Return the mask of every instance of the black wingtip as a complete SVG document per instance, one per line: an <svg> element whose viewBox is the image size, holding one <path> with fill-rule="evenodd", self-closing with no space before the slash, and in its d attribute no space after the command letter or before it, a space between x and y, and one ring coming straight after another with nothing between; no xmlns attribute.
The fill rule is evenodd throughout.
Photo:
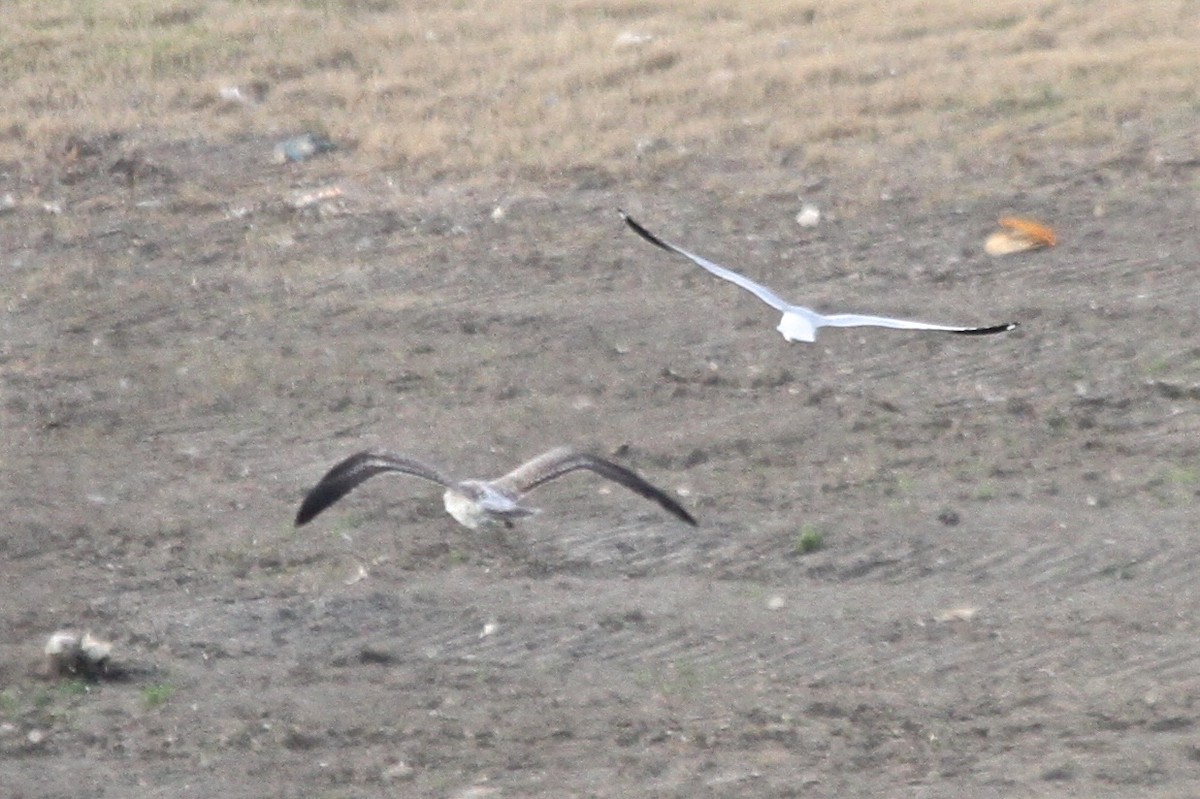
<svg viewBox="0 0 1200 799"><path fill-rule="evenodd" d="M333 480L327 477L315 486L304 498L295 518L294 527L300 527L305 525L352 490L354 484Z"/></svg>
<svg viewBox="0 0 1200 799"><path fill-rule="evenodd" d="M964 335L989 335L1007 332L1012 330L1018 327L1020 323L1014 322L1004 324L986 327L963 330L954 332Z"/></svg>
<svg viewBox="0 0 1200 799"><path fill-rule="evenodd" d="M674 252L674 248L669 245L650 232L620 208L617 208L618 212L627 225L629 227L642 238L654 245L669 252Z"/></svg>
<svg viewBox="0 0 1200 799"><path fill-rule="evenodd" d="M295 517L294 526L298 528L305 525L318 515L326 506L315 501L315 494L310 493L303 501Z"/></svg>
<svg viewBox="0 0 1200 799"><path fill-rule="evenodd" d="M673 515L693 527L698 527L698 521L679 503L665 493L659 492L659 496L652 496L648 498L654 499L665 509Z"/></svg>
<svg viewBox="0 0 1200 799"><path fill-rule="evenodd" d="M352 490L361 480L357 481L350 479L372 455L371 451L365 450L352 455L332 467L305 496L294 520L294 527L303 526Z"/></svg>

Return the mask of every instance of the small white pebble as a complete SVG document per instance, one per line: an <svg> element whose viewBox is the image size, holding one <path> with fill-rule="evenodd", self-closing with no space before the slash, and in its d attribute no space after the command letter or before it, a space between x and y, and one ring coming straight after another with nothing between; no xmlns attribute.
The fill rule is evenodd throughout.
<svg viewBox="0 0 1200 799"><path fill-rule="evenodd" d="M414 768L403 761L397 763L384 769L381 775L383 782L388 782L409 780L414 778L416 773Z"/></svg>
<svg viewBox="0 0 1200 799"><path fill-rule="evenodd" d="M652 42L655 38L652 34L640 32L628 31L623 31L615 38L613 47L618 48L640 46Z"/></svg>
<svg viewBox="0 0 1200 799"><path fill-rule="evenodd" d="M978 612L978 608L971 606L960 606L941 611L935 615L935 621L942 623L956 621L969 621Z"/></svg>
<svg viewBox="0 0 1200 799"><path fill-rule="evenodd" d="M819 208L815 204L805 203L796 217L796 221L801 227L810 228L817 227L820 221L821 213Z"/></svg>
<svg viewBox="0 0 1200 799"><path fill-rule="evenodd" d="M782 595L775 595L768 600L767 607L770 610L779 610L785 607L786 601Z"/></svg>
<svg viewBox="0 0 1200 799"><path fill-rule="evenodd" d="M353 585L369 577L369 574L366 568L363 564L359 563L356 570L355 574L343 581L346 586Z"/></svg>

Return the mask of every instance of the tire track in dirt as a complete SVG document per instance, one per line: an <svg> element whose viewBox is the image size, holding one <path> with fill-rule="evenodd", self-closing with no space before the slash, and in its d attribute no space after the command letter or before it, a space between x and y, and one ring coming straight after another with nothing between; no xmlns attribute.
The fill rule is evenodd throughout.
<svg viewBox="0 0 1200 799"><path fill-rule="evenodd" d="M581 568L585 573L600 575L617 572L629 575L644 574L662 569L677 570L695 564L702 555L699 545L707 538L694 529L670 520L647 519L613 525L599 525L593 520L581 523L560 526L550 537L529 538L529 545L536 549L545 545L560 553L569 571L577 574ZM606 492L613 501L624 501L624 497L613 497L610 492Z"/></svg>

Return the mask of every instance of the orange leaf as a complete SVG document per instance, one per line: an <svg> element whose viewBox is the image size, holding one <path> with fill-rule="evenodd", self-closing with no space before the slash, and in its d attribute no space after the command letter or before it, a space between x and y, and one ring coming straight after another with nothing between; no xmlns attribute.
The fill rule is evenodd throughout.
<svg viewBox="0 0 1200 799"><path fill-rule="evenodd" d="M1056 234L1052 228L1035 221L1018 217L1005 217L998 220L1001 227L1007 228L1020 236L1028 239L1037 246L1055 246L1057 242Z"/></svg>

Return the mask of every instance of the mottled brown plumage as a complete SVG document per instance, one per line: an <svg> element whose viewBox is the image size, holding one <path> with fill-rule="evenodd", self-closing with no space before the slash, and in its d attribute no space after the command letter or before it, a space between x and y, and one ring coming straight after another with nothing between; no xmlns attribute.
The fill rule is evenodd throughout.
<svg viewBox="0 0 1200 799"><path fill-rule="evenodd" d="M304 525L362 483L375 475L390 472L412 475L444 486L444 507L456 521L471 529L500 525L511 527L513 520L534 514L537 510L519 503L523 495L546 483L577 470L591 471L653 501L686 523L694 526L698 523L677 501L630 470L598 456L566 448L557 448L542 454L495 480L453 480L432 466L410 457L384 451L366 451L357 453L335 465L305 496L295 519L296 526Z"/></svg>

